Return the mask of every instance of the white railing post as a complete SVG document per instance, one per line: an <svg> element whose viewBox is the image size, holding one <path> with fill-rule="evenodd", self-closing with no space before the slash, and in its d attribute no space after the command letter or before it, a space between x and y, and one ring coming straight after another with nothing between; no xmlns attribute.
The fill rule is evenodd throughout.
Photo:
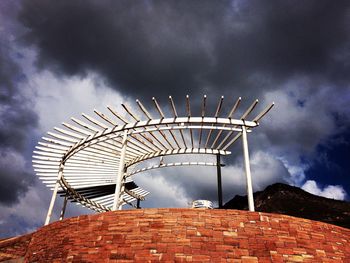
<svg viewBox="0 0 350 263"><path fill-rule="evenodd" d="M123 193L125 190L125 180L124 175L122 179L121 189L121 193ZM118 210L122 210L122 206L124 206L120 203L123 203L120 201L123 201L119 199L119 204L120 202L118 209ZM124 169L124 173L126 173L126 169Z"/></svg>
<svg viewBox="0 0 350 263"><path fill-rule="evenodd" d="M57 194L60 180L61 180L63 173L64 165L65 164L61 163L59 169L58 175L54 189L50 203L48 211L45 222L44 226L49 224L53 209Z"/></svg>
<svg viewBox="0 0 350 263"><path fill-rule="evenodd" d="M242 125L242 139L243 147L244 161L245 173L246 177L247 189L248 203L249 211L255 211L254 206L253 190L252 185L251 173L250 168L249 153L248 149L247 132L245 125Z"/></svg>
<svg viewBox="0 0 350 263"><path fill-rule="evenodd" d="M121 154L120 157L118 173L116 184L114 200L113 206L112 210L114 211L118 209L119 209L119 204L121 192L122 181L124 176L125 168L125 158L127 143L127 130L124 130L122 142Z"/></svg>

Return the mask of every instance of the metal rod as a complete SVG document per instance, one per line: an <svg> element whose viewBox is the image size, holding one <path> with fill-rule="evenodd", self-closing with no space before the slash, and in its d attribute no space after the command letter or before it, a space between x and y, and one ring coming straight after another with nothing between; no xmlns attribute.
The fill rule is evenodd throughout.
<svg viewBox="0 0 350 263"><path fill-rule="evenodd" d="M207 96L205 94L203 97L203 102L201 110L201 116L203 119L205 115L206 101ZM202 136L202 129L200 129L199 132L199 137L198 148L202 147L201 146ZM201 126L203 125L202 123Z"/></svg>
<svg viewBox="0 0 350 263"><path fill-rule="evenodd" d="M95 125L100 127L101 128L105 130L109 128L107 125L105 125L97 120L83 113L82 116L88 120ZM139 121L139 119L138 119L130 112L126 106L127 105L122 104L122 105L131 116L135 118L136 121ZM148 150L143 147L141 147L132 142L128 142L134 145L139 148L144 149L142 150L146 151ZM110 139L117 144L121 144L119 142L114 139ZM153 149L146 144L144 143L141 145L146 146L150 149ZM104 143L110 144L114 146L113 144L106 142ZM91 130L92 128L87 127ZM130 147L133 149L136 149L132 147Z"/></svg>
<svg viewBox="0 0 350 263"><path fill-rule="evenodd" d="M219 116L220 110L221 110L224 97L225 96L221 96L221 97L218 104L214 117L217 118ZM210 137L212 133L212 132L211 128L208 133L208 135L206 140L205 147L203 148L207 148L209 140L210 140ZM214 126L214 124L211 125Z"/></svg>
<svg viewBox="0 0 350 263"><path fill-rule="evenodd" d="M222 192L222 188L221 171L221 161L220 154L217 154L216 157L217 171L217 175L218 193L218 201L219 209L223 207Z"/></svg>
<svg viewBox="0 0 350 263"><path fill-rule="evenodd" d="M81 127L93 132L93 133L97 133L102 131L101 129L93 127L93 126L80 120L73 117L71 117L71 120Z"/></svg>
<svg viewBox="0 0 350 263"><path fill-rule="evenodd" d="M125 124L131 123L130 122L119 114L113 109L109 106L107 108L109 109L111 113L115 116L121 121ZM140 148L145 149L145 148L146 147L149 148L151 149L151 147L147 145L149 144L144 144L144 142L136 136L129 136L133 139L137 141L142 145L145 146L145 147L142 147L139 145ZM141 137L147 140L147 141L151 141L148 137L141 135ZM130 140L129 139L129 143L132 143L136 145L135 143ZM152 145L156 147L156 148L160 148L154 144ZM134 128L133 130L135 130Z"/></svg>
<svg viewBox="0 0 350 263"><path fill-rule="evenodd" d="M42 139L50 143L56 144L62 146L72 147L75 144L73 143L68 143L60 140L56 140L51 138L46 137L42 137Z"/></svg>
<svg viewBox="0 0 350 263"><path fill-rule="evenodd" d="M154 165L135 170L127 174L128 177L138 173L154 169L170 167L183 166L195 166L193 165L200 166L216 166L216 164L211 162L180 162L176 163L163 163L158 165Z"/></svg>
<svg viewBox="0 0 350 263"><path fill-rule="evenodd" d="M137 200L137 209L141 209L140 205L140 201L142 200L138 199Z"/></svg>
<svg viewBox="0 0 350 263"><path fill-rule="evenodd" d="M66 141L70 142L75 143L79 142L81 140L78 140L75 138L64 136L56 133L50 132L46 133L54 138L60 139Z"/></svg>
<svg viewBox="0 0 350 263"><path fill-rule="evenodd" d="M152 116L151 115L139 100L136 100L136 102L143 113L150 121L152 118ZM167 147L162 143L158 137L151 132L149 134L160 144L163 149L167 149ZM153 145L157 147L157 148L161 150L162 149L155 144Z"/></svg>
<svg viewBox="0 0 350 263"><path fill-rule="evenodd" d="M228 115L228 118L231 119L232 117L232 116L238 107L241 101L241 97L239 97L230 111ZM220 136L222 132L222 130L220 130L214 140L210 148L214 148L214 147ZM223 127L227 126L224 123Z"/></svg>
<svg viewBox="0 0 350 263"><path fill-rule="evenodd" d="M60 219L58 220L63 220L64 218L65 213L66 209L67 202L68 198L67 197L67 193L64 198L64 201L60 216Z"/></svg>
<svg viewBox="0 0 350 263"><path fill-rule="evenodd" d="M155 97L152 97L152 99L154 103L155 107L160 115L162 120L163 118L164 120L165 116L158 103ZM176 149L175 148L170 142L167 138L164 132L160 131L159 131L160 133L168 144L172 149ZM171 131L170 129L169 132L170 133L178 148L180 148L180 146L178 144L174 135ZM167 124L166 125L167 127Z"/></svg>
<svg viewBox="0 0 350 263"><path fill-rule="evenodd" d="M155 153L151 153L146 155L140 156L126 163L127 168L128 167L142 161L156 157L177 154L216 154L220 153L221 155L225 155L232 154L230 153L232 152L213 149L195 148L194 149L190 148L191 149L180 149L164 151Z"/></svg>
<svg viewBox="0 0 350 263"><path fill-rule="evenodd" d="M95 125L100 127L105 130L106 129L110 128L111 127L104 124L90 116L84 113L82 113L82 116L89 121Z"/></svg>
<svg viewBox="0 0 350 263"><path fill-rule="evenodd" d="M76 138L80 140L84 139L85 137L79 134L72 132L66 130L58 127L54 127L54 131L55 130L63 134L70 136L74 138Z"/></svg>
<svg viewBox="0 0 350 263"><path fill-rule="evenodd" d="M224 126L226 127L211 125L213 126L205 125L188 125L182 124L184 125L179 125L173 124L175 125L170 125L159 127L152 127L148 128L148 127L141 128L135 131L131 131L130 134L135 135L133 134L138 134L154 132L154 131L177 130L196 129L215 130L219 130L232 131L241 132L241 128L238 127L240 126ZM247 131L250 132L250 130ZM184 147L187 148L189 147Z"/></svg>
<svg viewBox="0 0 350 263"><path fill-rule="evenodd" d="M238 139L239 139L239 138L242 134L242 132L239 132L236 136L227 143L222 149L223 150L225 150L230 146Z"/></svg>
<svg viewBox="0 0 350 263"><path fill-rule="evenodd" d="M114 121L104 114L100 112L96 109L94 109L94 113L100 117L102 119L108 123L114 126L115 126L119 125Z"/></svg>
<svg viewBox="0 0 350 263"><path fill-rule="evenodd" d="M174 102L171 95L170 97L169 95L169 99L171 107L173 111L174 117L177 118L178 116L176 108ZM185 148L187 148L186 142L183 134L183 132L180 128L179 132L180 130L180 134ZM178 125L180 125L179 123Z"/></svg>
<svg viewBox="0 0 350 263"><path fill-rule="evenodd" d="M49 224L52 213L52 212L56 198L58 190L60 180L61 180L63 174L64 164L61 163L60 165L58 174L54 189L50 203L48 211L45 222L44 226Z"/></svg>
<svg viewBox="0 0 350 263"><path fill-rule="evenodd" d="M246 111L246 113L245 111L241 118L243 120L245 120L248 115L252 112L258 103L258 99L256 99Z"/></svg>
<svg viewBox="0 0 350 263"><path fill-rule="evenodd" d="M186 95L186 107L188 114L188 119L190 119L191 115L190 101L189 96L190 95ZM190 130L190 135L192 148L194 148L194 146L193 133L191 127L189 130Z"/></svg>
<svg viewBox="0 0 350 263"><path fill-rule="evenodd" d="M63 122L62 125L69 129L73 131L78 132L81 134L82 134L86 135L84 136L85 138L87 134L87 136L93 136L94 133L92 133L84 129L82 129L73 125Z"/></svg>
<svg viewBox="0 0 350 263"><path fill-rule="evenodd" d="M127 143L127 130L124 130L123 137L121 153L119 166L118 175L116 183L115 193L113 206L112 210L117 210L118 207L119 209L119 203L121 192L121 184L124 176L125 166L125 162L124 164L126 151Z"/></svg>
<svg viewBox="0 0 350 263"><path fill-rule="evenodd" d="M120 189L121 195L122 197L125 191L125 177L123 176L122 180L121 191ZM123 206L122 202L119 201L119 205L118 210L122 210L122 206ZM127 171L127 169L124 164L124 169L123 174L124 175Z"/></svg>
<svg viewBox="0 0 350 263"><path fill-rule="evenodd" d="M244 162L245 172L247 185L247 189L248 203L249 211L255 211L254 206L254 201L252 184L251 173L250 168L249 155L247 137L247 133L246 128L243 124L242 129L242 140L243 146Z"/></svg>
<svg viewBox="0 0 350 263"><path fill-rule="evenodd" d="M274 105L274 102L271 102L273 103L268 106L253 119L253 121L257 122L261 119L271 110Z"/></svg>
<svg viewBox="0 0 350 263"><path fill-rule="evenodd" d="M244 112L241 118L242 121L245 121L246 117L253 111L256 106L258 102L257 98L246 111L247 112ZM221 148L231 136L233 133L233 131L229 131L231 132L228 132L224 139L221 142L218 146L217 148ZM245 125L245 123L242 124ZM235 125L234 127L236 127Z"/></svg>

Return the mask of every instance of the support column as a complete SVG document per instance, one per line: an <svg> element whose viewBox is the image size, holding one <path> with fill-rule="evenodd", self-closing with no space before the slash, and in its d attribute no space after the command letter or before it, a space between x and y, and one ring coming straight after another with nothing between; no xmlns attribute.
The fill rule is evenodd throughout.
<svg viewBox="0 0 350 263"><path fill-rule="evenodd" d="M67 193L65 196L63 205L62 210L60 215L60 219L61 221L64 217L67 203L68 198Z"/></svg>
<svg viewBox="0 0 350 263"><path fill-rule="evenodd" d="M118 209L119 209L119 204L121 191L122 181L124 176L125 166L125 158L127 143L127 130L124 130L123 135L121 153L119 163L118 175L117 178L115 192L114 201L112 210L114 211Z"/></svg>
<svg viewBox="0 0 350 263"><path fill-rule="evenodd" d="M247 132L246 128L243 124L242 129L242 139L243 147L244 161L245 173L246 177L247 189L248 203L249 211L255 211L254 206L253 190L252 185L251 173L250 168L249 153L248 149Z"/></svg>
<svg viewBox="0 0 350 263"><path fill-rule="evenodd" d="M124 176L123 176L122 181L120 193L123 193L125 190L125 180ZM122 204L120 204L118 208L118 210L122 210ZM124 170L123 175L124 175L127 171L125 167ZM119 199L119 202L123 200Z"/></svg>
<svg viewBox="0 0 350 263"><path fill-rule="evenodd" d="M216 155L217 169L217 179L218 195L218 203L219 209L223 207L222 196L222 189L221 172L221 161L220 154L218 154Z"/></svg>
<svg viewBox="0 0 350 263"><path fill-rule="evenodd" d="M60 180L61 180L63 174L64 164L61 163L59 169L58 175L54 189L50 203L48 211L45 222L44 226L49 224L52 213L52 212L56 198L58 190Z"/></svg>
<svg viewBox="0 0 350 263"><path fill-rule="evenodd" d="M140 209L141 208L140 205L140 201L142 200L138 199L137 200L137 207L135 208Z"/></svg>

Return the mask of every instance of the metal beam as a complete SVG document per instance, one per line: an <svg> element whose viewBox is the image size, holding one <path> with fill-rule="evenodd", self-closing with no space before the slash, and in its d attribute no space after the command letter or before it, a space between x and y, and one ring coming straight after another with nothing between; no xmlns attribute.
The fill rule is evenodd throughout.
<svg viewBox="0 0 350 263"><path fill-rule="evenodd" d="M60 220L63 220L64 218L65 213L66 209L67 201L68 200L67 193L64 198L64 201L60 216Z"/></svg>
<svg viewBox="0 0 350 263"><path fill-rule="evenodd" d="M54 189L50 203L48 211L45 222L44 226L49 224L52 213L52 212L56 198L58 190L59 184L63 174L64 165L62 162L60 165L58 174Z"/></svg>
<svg viewBox="0 0 350 263"><path fill-rule="evenodd" d="M247 134L246 127L244 126L242 126L242 139L243 149L244 161L245 173L246 177L247 189L248 203L249 211L255 211L254 207L254 203L253 192L251 174L250 167L249 154L248 147Z"/></svg>
<svg viewBox="0 0 350 263"><path fill-rule="evenodd" d="M137 200L137 209L141 209L140 202L142 200L138 199Z"/></svg>
<svg viewBox="0 0 350 263"><path fill-rule="evenodd" d="M33 167L41 180L54 191L45 224L49 223L57 192L60 187L67 193L69 201L76 201L80 204L96 211L109 211L114 205L117 210L121 205L138 200L127 193L127 189L123 190L123 180L130 177L135 173L147 170L173 166L198 165L210 165L209 163L197 162L177 162L157 165L136 170L130 169L130 174L126 173L126 168L155 157L183 154L214 154L219 158L223 155L230 154L229 147L242 137L245 171L247 182L247 189L249 200L249 209L254 210L253 194L250 170L247 134L259 125L259 121L272 109L273 103L265 108L254 118L249 117L257 104L257 100L244 112L241 118L232 118L242 98L238 98L228 115L221 117L223 97L219 100L214 115L209 116L210 108L207 109L206 96L202 99L200 111L191 111L189 96L187 95L183 111L177 111L173 98L169 95L170 109L170 116L166 116L167 112L162 110L154 97L153 103L160 116L155 119L138 100L136 101L143 115L139 117L133 106L122 105L126 112L133 120L127 120L125 116L108 107L113 116L108 116L95 110L96 115L93 117L82 113L84 121L73 118L74 125L63 123L65 129L55 127L56 132L48 132L48 136L38 143L34 152ZM97 186L101 187L111 183L116 184L112 190L116 195L111 194L100 197L77 191L83 187ZM219 207L222 207L221 169L220 160L212 164L217 167L218 179L218 197ZM200 113L193 117L194 113Z"/></svg>
<svg viewBox="0 0 350 263"><path fill-rule="evenodd" d="M119 209L119 204L121 192L121 186L124 175L125 167L125 157L127 145L127 130L124 130L123 135L122 146L120 158L118 174L116 184L114 200L113 206L112 210L117 210L118 207Z"/></svg>
<svg viewBox="0 0 350 263"><path fill-rule="evenodd" d="M217 176L218 194L218 203L219 209L222 208L223 204L222 199L222 188L221 171L221 161L220 154L217 154L216 156Z"/></svg>

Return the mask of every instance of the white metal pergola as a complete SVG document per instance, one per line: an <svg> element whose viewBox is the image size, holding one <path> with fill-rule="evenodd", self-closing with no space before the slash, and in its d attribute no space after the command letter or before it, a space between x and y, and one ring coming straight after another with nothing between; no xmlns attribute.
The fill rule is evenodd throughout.
<svg viewBox="0 0 350 263"><path fill-rule="evenodd" d="M34 150L33 161L34 170L39 177L53 192L45 223L49 223L57 194L64 196L64 203L61 215L61 220L64 215L67 200L78 203L86 207L99 212L121 209L123 205L128 204L138 208L140 201L145 199L149 192L137 186L132 180L132 176L138 173L153 169L177 166L189 166L194 165L217 166L219 207L222 207L221 171L220 156L230 154L229 147L242 136L244 163L247 185L248 205L250 211L254 211L253 190L250 170L247 134L259 125L259 121L267 114L274 104L269 105L253 118L249 118L259 100L254 101L238 119L233 117L241 101L241 97L236 100L226 117L222 117L222 108L224 97L220 97L214 115L210 116L206 110L207 96L203 96L200 112L200 116L193 116L191 109L190 98L187 94L185 101L186 109L186 116L179 116L173 99L170 95L168 105L172 116L165 116L164 112L157 100L152 98L154 111L158 116L154 117L138 99L134 108L121 104L125 112L119 113L113 108L108 106L109 113L103 113L94 109L96 116L92 117L83 113L84 120L71 118L72 123L62 123L63 128L54 127L55 132L48 132L48 137L43 137ZM138 169L134 168L137 164L153 158L181 154L205 154L216 155L216 163L211 162L182 162L166 163L161 159L160 164Z"/></svg>

